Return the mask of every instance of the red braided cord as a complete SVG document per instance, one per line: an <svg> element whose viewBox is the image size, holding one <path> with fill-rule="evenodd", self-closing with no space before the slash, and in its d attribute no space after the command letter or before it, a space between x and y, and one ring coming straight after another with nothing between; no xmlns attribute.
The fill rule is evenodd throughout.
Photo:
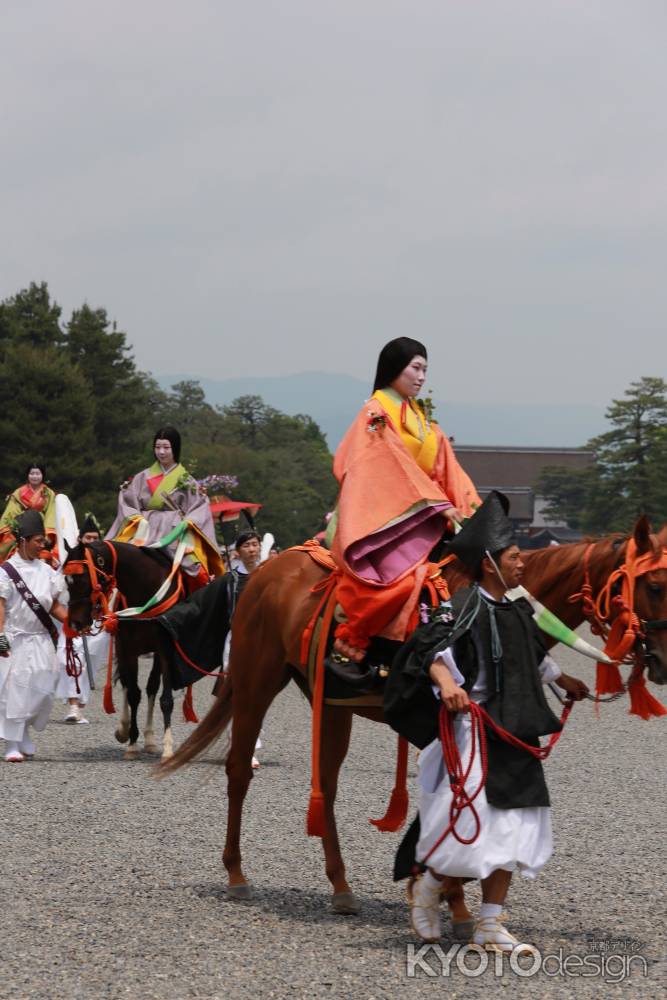
<svg viewBox="0 0 667 1000"><path fill-rule="evenodd" d="M212 672L205 670L192 661L183 650L177 640L172 639L174 645L179 654L190 667L196 670L201 674L205 676L218 677L223 676L223 671L218 671Z"/></svg>
<svg viewBox="0 0 667 1000"><path fill-rule="evenodd" d="M472 726L470 755L465 771L455 737L454 714L442 706L439 717L439 728L444 762L449 774L452 796L449 813L449 823L445 830L422 860L424 865L451 832L461 844L472 844L477 840L481 831L481 822L474 803L486 783L488 768L486 725L511 746L524 750L540 760L546 759L560 738L562 729L551 735L544 746L534 746L524 742L493 721L484 708L472 700L469 705ZM477 787L470 795L465 786L474 764L477 740L479 744L481 764L481 778ZM466 808L471 811L475 822L475 830L470 838L463 838L455 827ZM572 708L573 702L568 701L564 707L560 721L564 727Z"/></svg>
<svg viewBox="0 0 667 1000"><path fill-rule="evenodd" d="M77 695L80 694L79 677L81 676L83 668L79 655L74 649L73 638L67 635L66 642L66 672L68 676L74 678L75 682Z"/></svg>

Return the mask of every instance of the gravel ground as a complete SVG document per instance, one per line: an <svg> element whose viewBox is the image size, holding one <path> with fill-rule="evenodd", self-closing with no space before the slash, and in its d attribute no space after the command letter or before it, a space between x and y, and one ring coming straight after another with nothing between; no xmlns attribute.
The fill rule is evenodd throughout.
<svg viewBox="0 0 667 1000"><path fill-rule="evenodd" d="M364 904L357 918L332 915L319 842L303 834L309 779L309 708L293 686L281 695L268 716L262 764L248 795L243 840L246 873L253 882L254 899L243 903L227 901L221 855L225 821L225 775L209 758L161 783L152 778L153 756L126 763L113 737L114 722L101 713L101 683L88 710L91 726L64 726L64 707L55 705L52 724L38 738L36 760L17 766L1 765L3 819L0 835L4 872L0 932L2 997L167 1000L194 998L335 997L370 998L513 995L559 998L603 996L664 997L667 993L667 970L664 957L666 864L665 749L667 719L644 723L627 715L627 701L601 707L598 718L591 703L577 705L547 771L553 800L556 853L544 873L533 883L516 879L509 898L510 926L521 938L535 942L543 954L608 955L606 977L570 964L570 976L539 971L530 978L492 964L475 979L459 967L475 957L455 956L444 979L442 958L432 950L424 957L435 977L419 963L408 976L408 953L415 941L408 929L404 886L392 884L390 873L398 835L378 834L366 818L382 815L392 785L395 739L385 727L355 719L353 745L343 771L338 812L340 832L351 883ZM561 650L561 665L591 680L593 667ZM195 700L199 710L208 702L211 681L200 682ZM628 971L629 954L635 949L646 961L647 976L637 955ZM178 702L176 737L185 736ZM479 892L473 887L468 895L476 907ZM443 953L451 947L445 933Z"/></svg>

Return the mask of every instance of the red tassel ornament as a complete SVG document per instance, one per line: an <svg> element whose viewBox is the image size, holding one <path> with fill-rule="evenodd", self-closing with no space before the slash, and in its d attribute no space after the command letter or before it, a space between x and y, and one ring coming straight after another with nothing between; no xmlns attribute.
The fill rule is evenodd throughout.
<svg viewBox="0 0 667 1000"><path fill-rule="evenodd" d="M628 689L630 697L630 708L629 713L639 716L646 721L653 717L659 717L667 715L667 708L650 693L647 687L643 672L634 673L629 682Z"/></svg>
<svg viewBox="0 0 667 1000"><path fill-rule="evenodd" d="M324 837L326 832L324 800L324 796L322 792L314 791L311 793L308 807L306 828L308 836Z"/></svg>
<svg viewBox="0 0 667 1000"><path fill-rule="evenodd" d="M624 692L624 684L617 664L613 663L609 664L598 661L596 669L596 696L611 695Z"/></svg>
<svg viewBox="0 0 667 1000"><path fill-rule="evenodd" d="M186 687L183 703L183 715L186 722L193 723L198 723L199 720L194 709L192 691L192 686L190 685Z"/></svg>

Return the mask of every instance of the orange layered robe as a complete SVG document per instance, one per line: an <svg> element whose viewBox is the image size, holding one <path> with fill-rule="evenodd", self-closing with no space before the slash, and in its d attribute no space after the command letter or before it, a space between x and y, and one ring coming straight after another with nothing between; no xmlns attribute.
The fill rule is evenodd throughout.
<svg viewBox="0 0 667 1000"><path fill-rule="evenodd" d="M457 460L450 443L437 426L429 423L413 401L405 401L392 390L376 391L343 438L334 458L334 473L341 487L330 534L332 553L342 573L336 596L348 620L337 627L336 635L360 649L367 648L371 636L378 635L403 641L426 574L427 557L446 529L447 510L455 506L464 517L470 516L481 502L473 484Z"/></svg>
<svg viewBox="0 0 667 1000"><path fill-rule="evenodd" d="M7 498L7 504L0 520L0 563L8 558L14 551L16 547L16 540L14 534L14 526L17 517L28 510L32 509L42 514L44 521L45 533L54 546L56 541L55 518L55 492L44 483L34 489L27 483L12 492ZM47 561L51 561L52 557L57 557L57 551L53 548L51 552L44 551L40 556Z"/></svg>

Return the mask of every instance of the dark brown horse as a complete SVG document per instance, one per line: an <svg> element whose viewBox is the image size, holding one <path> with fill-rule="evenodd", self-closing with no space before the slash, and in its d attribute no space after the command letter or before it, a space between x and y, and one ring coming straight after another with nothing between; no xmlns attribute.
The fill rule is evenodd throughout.
<svg viewBox="0 0 667 1000"><path fill-rule="evenodd" d="M119 743L129 743L124 754L125 759L134 759L139 753L138 711L141 695L138 679L138 658L152 652L155 656L146 687L147 711L144 733L144 749L151 754L158 751L153 722L156 697L162 683L160 702L164 725L162 749L162 761L169 759L173 752L171 721L174 703L171 679L165 647L167 640L164 631L150 620L119 620L114 639L117 664L117 676L123 688L123 704L115 735ZM88 628L104 609L97 604L85 558L85 548L90 551L99 583L108 599L112 586L116 586L128 607L141 607L158 591L169 575L172 561L158 550L141 548L121 542L95 542L84 546L80 544L69 552L67 566L84 565L84 571L67 575L69 594L69 623L78 631ZM167 593L172 596L182 585L175 579Z"/></svg>
<svg viewBox="0 0 667 1000"><path fill-rule="evenodd" d="M303 551L289 550L255 571L235 612L234 639L229 674L219 696L204 719L162 769L172 772L195 758L220 736L233 716L232 742L226 759L229 804L223 860L228 873L230 896L244 898L250 892L241 864L240 837L243 804L252 775L251 758L264 715L277 694L292 680L310 697L300 658L301 635L320 598L311 591L327 574ZM341 913L356 913L360 907L348 884L338 839L334 810L339 770L348 750L353 714L384 722L381 708L350 708L324 705L321 741L321 777L324 796L326 832L322 839L327 875L333 887L332 909ZM584 621L581 603L569 603L570 596L583 588L585 542L525 553L525 587L574 629ZM667 617L667 569L661 569L638 579L634 605L640 618L664 625ZM623 562L628 538L606 538L591 547L589 566L594 593L598 593L614 569ZM635 661L647 663L650 678L657 684L667 683L667 632L655 629L632 651ZM639 551L662 553L667 543L667 527L657 536L650 535L648 521L640 519L633 534ZM459 922L469 917L458 880L451 880L448 901L453 918ZM448 567L447 578L452 590L467 581L465 575Z"/></svg>

